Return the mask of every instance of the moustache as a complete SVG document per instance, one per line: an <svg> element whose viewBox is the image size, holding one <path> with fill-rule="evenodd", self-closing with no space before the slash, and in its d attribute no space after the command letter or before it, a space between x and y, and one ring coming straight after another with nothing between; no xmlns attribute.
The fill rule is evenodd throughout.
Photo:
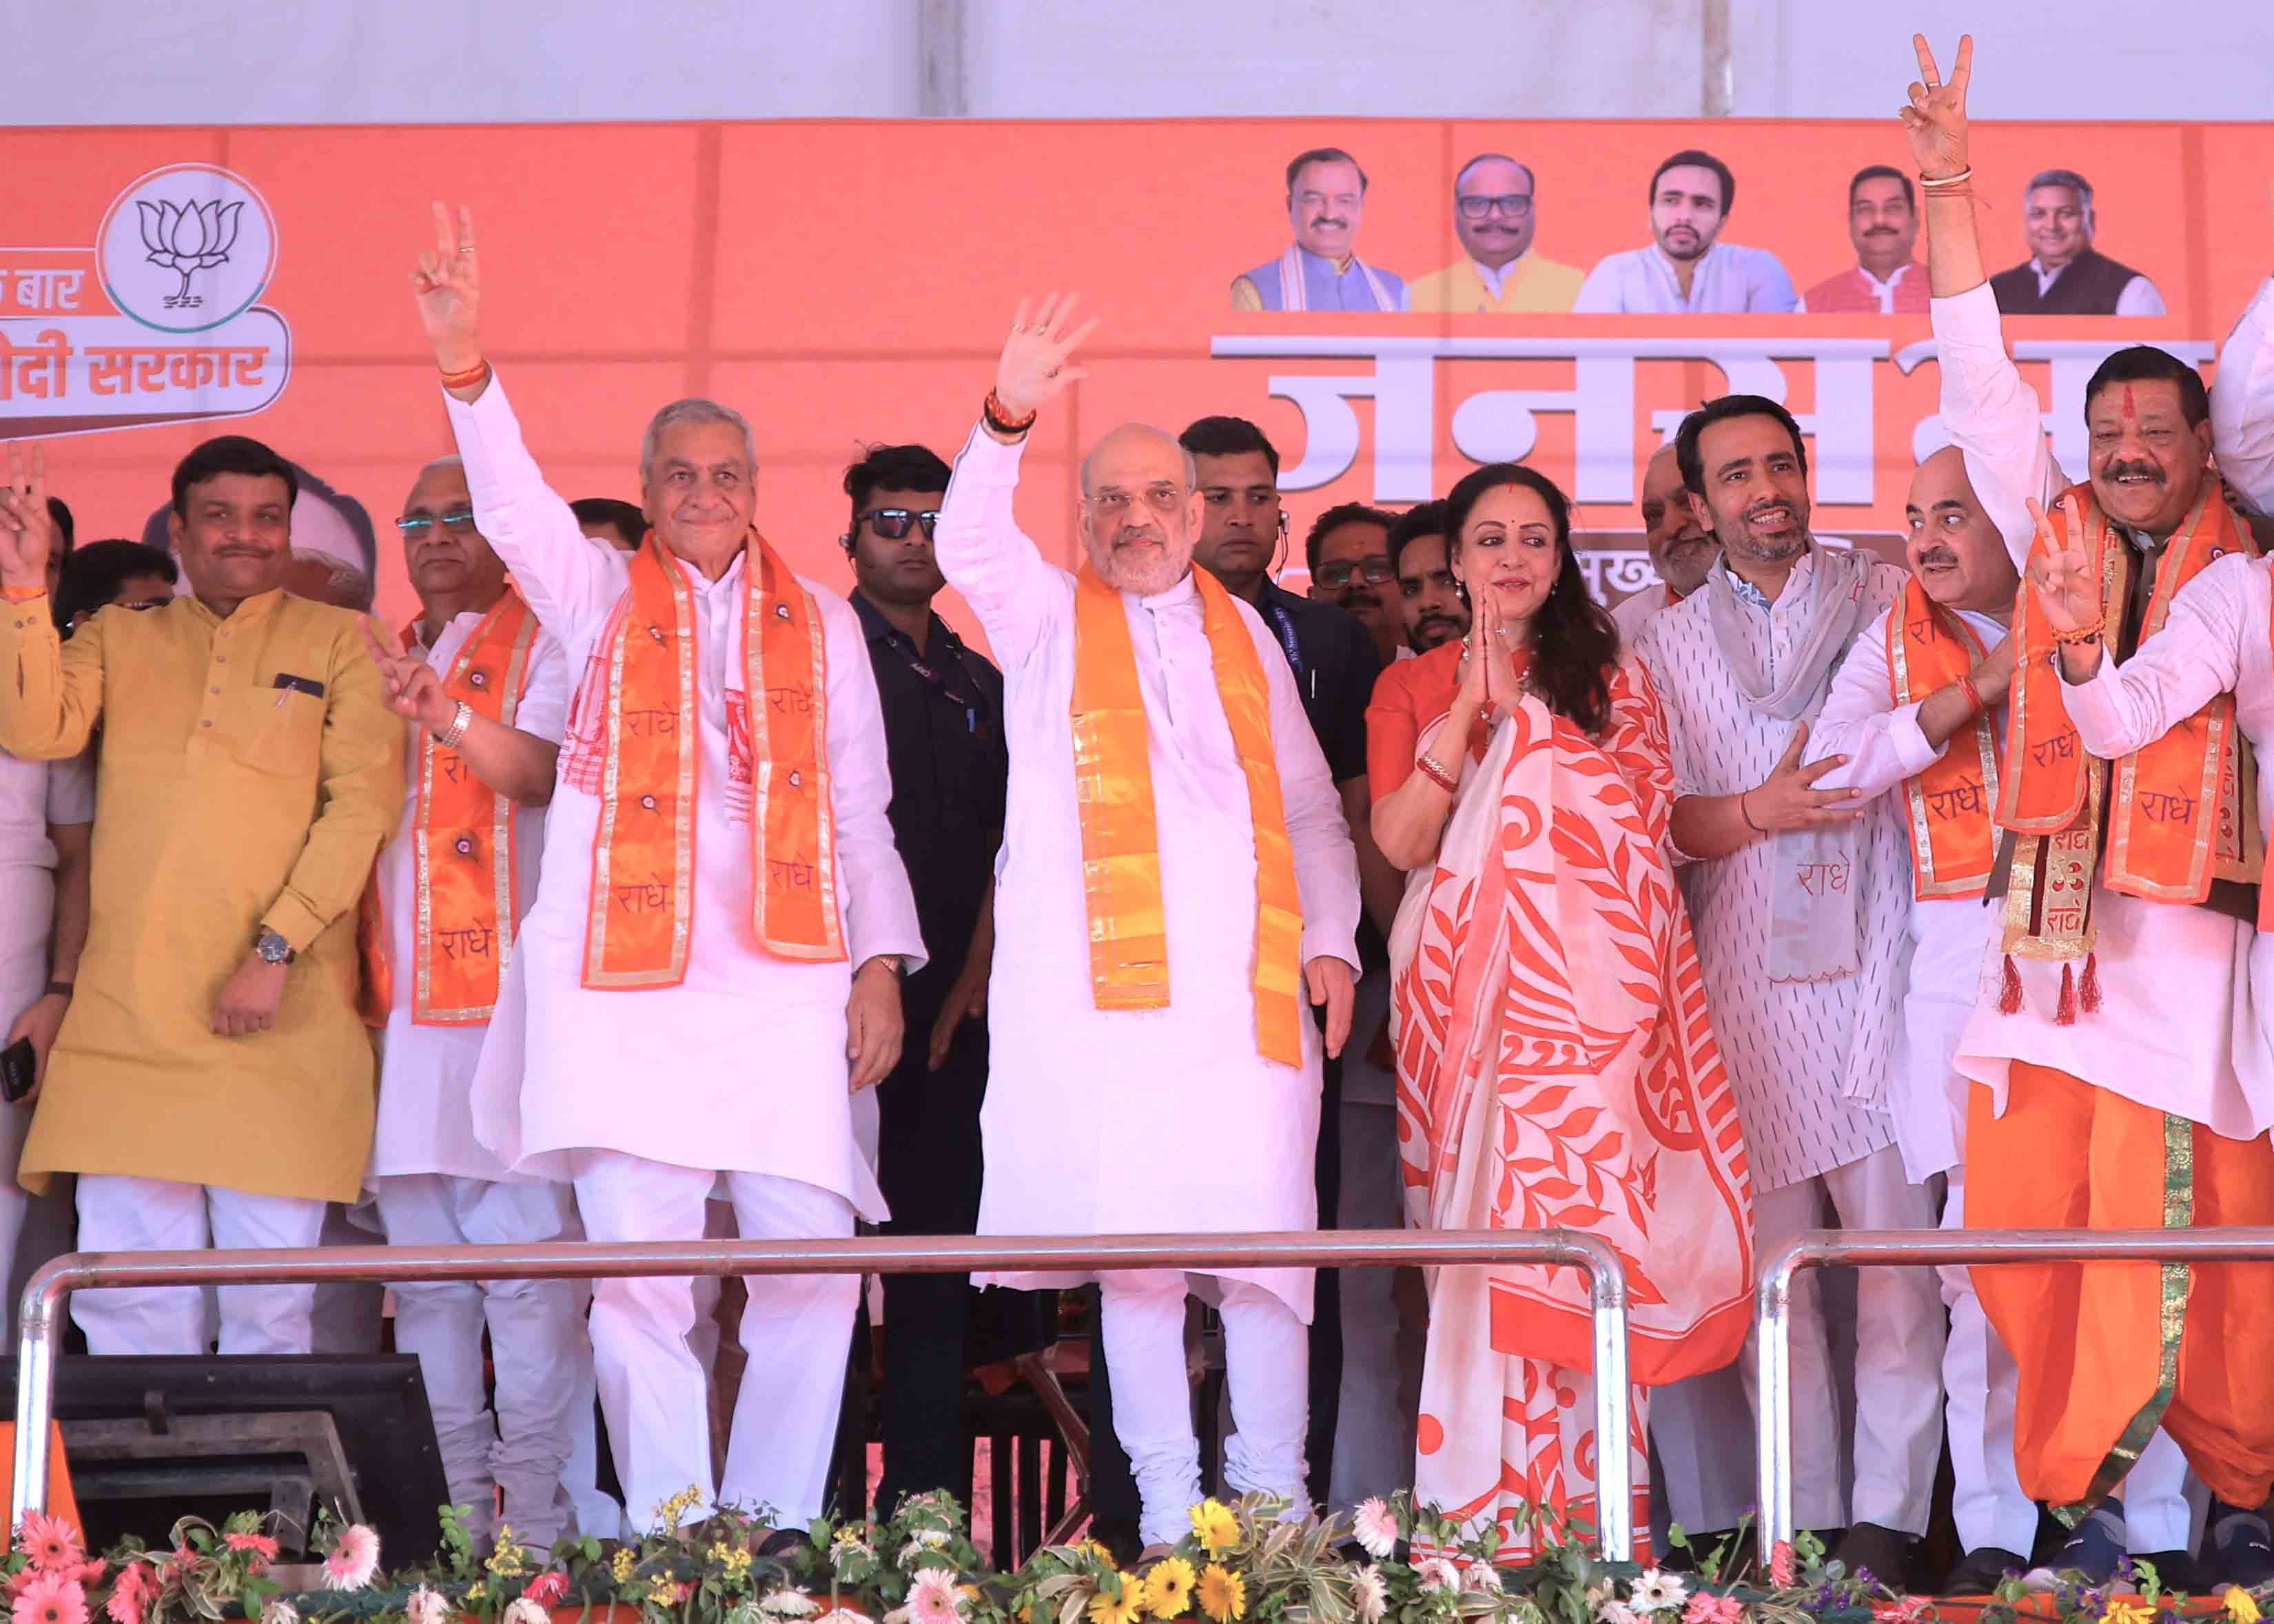
<svg viewBox="0 0 2274 1624"><path fill-rule="evenodd" d="M1864 234L1866 237L1891 237L1899 234L1894 228L1870 228Z"/></svg>
<svg viewBox="0 0 2274 1624"><path fill-rule="evenodd" d="M1112 545L1117 548L1145 543L1157 545L1165 545L1165 538L1157 528L1150 526L1126 527L1113 538Z"/></svg>
<svg viewBox="0 0 2274 1624"><path fill-rule="evenodd" d="M1444 614L1430 613L1423 616L1417 623L1417 630L1425 631L1439 628L1458 632L1461 623L1454 618Z"/></svg>
<svg viewBox="0 0 2274 1624"><path fill-rule="evenodd" d="M1930 550L1920 557L1917 568L1922 568L1946 567L1956 567L1959 561L1954 553L1946 548L1938 547Z"/></svg>
<svg viewBox="0 0 2274 1624"><path fill-rule="evenodd" d="M2160 467L2150 462L2112 462L2104 471L2103 477L2112 480L2127 477L2142 477L2150 479L2158 484L2165 483L2165 475Z"/></svg>
<svg viewBox="0 0 2274 1624"><path fill-rule="evenodd" d="M1348 222L1337 217L1329 216L1320 216L1314 219L1310 223L1313 229L1329 228L1337 229L1346 229Z"/></svg>

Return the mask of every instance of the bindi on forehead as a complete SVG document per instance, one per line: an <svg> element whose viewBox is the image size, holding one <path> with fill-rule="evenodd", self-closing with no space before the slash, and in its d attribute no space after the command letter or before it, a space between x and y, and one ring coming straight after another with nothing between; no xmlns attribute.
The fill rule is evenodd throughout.
<svg viewBox="0 0 2274 1624"><path fill-rule="evenodd" d="M2139 419L2134 388L2129 382L2123 386L2120 407L2121 417L2128 422L2136 423Z"/></svg>

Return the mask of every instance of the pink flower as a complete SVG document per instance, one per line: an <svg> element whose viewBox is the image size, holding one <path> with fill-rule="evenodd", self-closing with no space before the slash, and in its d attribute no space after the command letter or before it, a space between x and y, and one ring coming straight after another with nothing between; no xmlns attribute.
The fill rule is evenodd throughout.
<svg viewBox="0 0 2274 1624"><path fill-rule="evenodd" d="M1382 1498L1373 1497L1361 1501L1352 1512L1352 1532L1359 1544L1369 1557L1378 1561L1388 1558L1394 1549L1398 1532L1395 1515Z"/></svg>
<svg viewBox="0 0 2274 1624"><path fill-rule="evenodd" d="M1873 1619L1890 1624L1909 1624L1923 1618L1929 1612L1931 1598L1919 1596L1909 1596L1893 1605L1874 1609Z"/></svg>
<svg viewBox="0 0 2274 1624"><path fill-rule="evenodd" d="M129 1562L121 1569L109 1598L105 1602L104 1612L113 1624L142 1624L147 1604L159 1589L154 1572L146 1562Z"/></svg>
<svg viewBox="0 0 2274 1624"><path fill-rule="evenodd" d="M559 1605L568 1590L568 1580L564 1573L554 1570L541 1575L531 1580L523 1590L524 1597L538 1605L548 1609Z"/></svg>
<svg viewBox="0 0 2274 1624"><path fill-rule="evenodd" d="M1427 1557L1415 1564L1415 1574L1421 1589L1448 1595L1457 1593L1460 1588L1460 1574L1450 1561L1440 1557Z"/></svg>
<svg viewBox="0 0 2274 1624"><path fill-rule="evenodd" d="M1683 1624L1742 1624L1743 1605L1734 1597L1699 1590L1692 1595L1682 1615Z"/></svg>
<svg viewBox="0 0 2274 1624"><path fill-rule="evenodd" d="M83 1588L74 1581L53 1572L41 1572L19 1591L11 1608L13 1624L87 1624L88 1614Z"/></svg>
<svg viewBox="0 0 2274 1624"><path fill-rule="evenodd" d="M405 1613L410 1624L443 1624L448 1614L448 1605L444 1597L427 1586L421 1585L410 1595L405 1605Z"/></svg>
<svg viewBox="0 0 2274 1624"><path fill-rule="evenodd" d="M1770 1575L1773 1583L1781 1588L1790 1587L1796 1583L1796 1569L1793 1548L1788 1541L1779 1540L1773 1545L1770 1560Z"/></svg>
<svg viewBox="0 0 2274 1624"><path fill-rule="evenodd" d="M343 1590L358 1590L369 1584L378 1569L380 1541L375 1532L365 1524L349 1524L338 1535L322 1566L328 1588Z"/></svg>
<svg viewBox="0 0 2274 1624"><path fill-rule="evenodd" d="M911 1624L960 1624L962 1601L954 1574L939 1567L921 1568L914 1575L906 1605Z"/></svg>
<svg viewBox="0 0 2274 1624"><path fill-rule="evenodd" d="M267 1568L279 1555L279 1542L275 1538L254 1533L230 1532L224 1535L224 1545L230 1551L248 1553L253 1560L248 1564L250 1572L256 1575L265 1573Z"/></svg>
<svg viewBox="0 0 2274 1624"><path fill-rule="evenodd" d="M66 1519L27 1511L18 1531L17 1548L28 1557L34 1568L52 1573L76 1567L86 1560L78 1530Z"/></svg>

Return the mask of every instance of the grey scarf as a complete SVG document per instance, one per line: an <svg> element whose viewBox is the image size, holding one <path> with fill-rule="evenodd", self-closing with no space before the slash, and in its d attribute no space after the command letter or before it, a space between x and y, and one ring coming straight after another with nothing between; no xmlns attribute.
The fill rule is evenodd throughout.
<svg viewBox="0 0 2274 1624"><path fill-rule="evenodd" d="M1773 681L1755 662L1745 618L1751 612L1739 602L1726 561L1715 565L1706 582L1710 620L1718 646L1748 707L1759 716L1793 724L1813 718L1822 704L1834 673L1863 625L1871 560L1857 551L1826 549L1811 540L1808 585L1811 620L1781 679ZM1817 981L1853 974L1858 969L1863 883L1856 868L1857 823L1852 818L1834 824L1779 831L1770 837L1773 867L1768 970L1773 981Z"/></svg>

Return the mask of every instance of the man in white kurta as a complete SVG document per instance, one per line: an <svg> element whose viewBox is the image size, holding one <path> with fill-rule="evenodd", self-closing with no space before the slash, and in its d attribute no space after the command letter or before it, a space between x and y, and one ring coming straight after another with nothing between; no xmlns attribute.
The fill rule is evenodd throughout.
<svg viewBox="0 0 2274 1624"><path fill-rule="evenodd" d="M923 958L913 899L885 815L891 790L881 714L858 616L838 593L800 579L820 640L834 889L826 919L845 946L836 959L778 958L756 936L751 803L730 808L735 776L751 771L728 718L770 698L744 693L745 572L760 562L751 521L757 468L747 423L716 402L692 401L659 411L642 446L643 491L665 570L681 580L695 650L678 711L644 725L695 729L694 864L684 905L684 972L674 983L628 989L585 985L596 840L605 801L577 782L566 751L546 829L546 883L526 916L475 1086L476 1134L515 1173L573 1180L585 1231L596 1241L697 1239L713 1184L725 1185L744 1238L847 1237L858 1216L888 1215L854 1132L852 1094L881 1079L900 1049L898 973ZM696 1310L687 1278L603 1280L596 1289L590 1326L600 1395L633 1522L691 1487L681 1520L705 1518L715 1503L771 1508L787 1529L821 1514L858 1285L858 1276L752 1276L740 1337L749 1358L714 1502L704 1370L687 1343ZM480 526L580 681L576 706L610 703L607 668L592 661L640 557L595 547L530 456L503 387L482 362L471 217L437 209L438 245L413 280Z"/></svg>
<svg viewBox="0 0 2274 1624"><path fill-rule="evenodd" d="M1993 762L2003 743L2010 659L2007 635L2019 578L2004 538L1981 508L1959 449L1945 447L1916 470L1909 498L1909 554L1917 581L1971 635L1980 654L1967 674L1973 690L1911 681L1899 703L1889 658L1889 619L1903 611L1901 603L1872 622L1845 657L1810 741L1807 760L1845 759L1818 784L1855 790L1859 803L1886 795L1912 838L1914 872L1927 817L1962 801L1988 842L1996 777L1976 780L1970 800L1963 789L1928 791L1920 776L1954 749L1976 761L1987 737ZM1977 1001L1984 959L1999 918L1985 903L1978 869L1967 893L1920 895L1916 883L1909 908L1909 964L1890 1066L1889 1094L1896 1143L1911 1183L1947 1177L1942 1227L1962 1228L1965 1083L1952 1065L1961 1036ZM2012 1448L2017 1370L1987 1320L1963 1267L1939 1270L1952 1322L1942 1367L1954 1483L1953 1513L1965 1559L1945 1589L1958 1595L1988 1592L2009 1568L2025 1568L2037 1530L2038 1509L2018 1483Z"/></svg>
<svg viewBox="0 0 2274 1624"><path fill-rule="evenodd" d="M514 918L476 925L433 918L437 895L420 883L422 798L434 792L433 773L468 774L512 807L510 902L524 913L537 892L553 764L569 700L567 663L557 641L535 628L518 660L493 657L489 617L510 597L501 562L474 525L463 467L449 458L422 471L397 522L421 610L404 657L382 667L396 682L398 711L412 704L403 821L379 855L374 876L389 970L377 1120L367 1180L387 1237L394 1244L528 1244L574 1237L572 1198L566 1184L515 1177L474 1135L470 1094L488 1021L456 1010L419 1009L420 907L448 939L429 948L486 968L509 956ZM565 1530L571 1509L562 1482L590 1356L574 1280L405 1282L394 1286L395 1347L419 1357L452 1501L471 1507L471 1531L489 1536L502 1488L505 1520L522 1544L546 1552ZM498 716L460 716L443 687L467 679L493 695ZM496 1369L494 1408L485 1380L484 1329Z"/></svg>
<svg viewBox="0 0 2274 1624"><path fill-rule="evenodd" d="M1107 436L1085 463L1085 528L1110 527L1101 503L1135 510L1122 536L1153 531L1141 574L1100 575L1121 591L1148 737L1171 995L1166 1008L1106 1011L1094 1005L1072 704L1077 658L1075 576L1045 560L1013 516L1024 428L1005 440L983 423L959 456L935 539L940 568L979 617L1005 674L1010 772L1006 830L998 863L998 936L990 997L998 1022L983 1123L986 1163L980 1234L1304 1230L1316 1222L1314 1163L1321 1090L1319 1033L1303 1018L1299 1067L1259 1056L1255 974L1259 870L1246 774L1226 715L1190 553L1200 500L1186 455L1165 435L1132 426ZM1115 1423L1140 1485L1141 1535L1148 1545L1174 1542L1201 1488L1181 1342L1187 1280L1177 1271L999 1276L995 1282L1030 1286L1100 1279L1104 1338L1115 1382ZM1300 953L1313 998L1328 1002L1329 1045L1346 1034L1359 904L1354 851L1332 781L1284 658L1254 611L1224 594L1268 682L1269 733L1301 908ZM1213 1271L1202 1284L1221 1302L1236 1436L1226 1447L1227 1484L1305 1503L1306 1365L1311 1270ZM1014 328L997 387L1003 410L1028 412L1056 393L1073 339L1052 328L1049 305L1030 331ZM1118 562L1109 544L1089 541L1089 558Z"/></svg>
<svg viewBox="0 0 2274 1624"><path fill-rule="evenodd" d="M1871 807L1845 821L1846 853L1801 881L1849 917L1847 967L1828 961L1781 973L1773 949L1779 874L1791 862L1788 841L1823 822L1815 808L1832 797L1796 778L1796 728L1817 720L1837 655L1818 622L1834 614L1853 620L1849 642L1894 600L1906 579L1898 567L1824 548L1811 535L1800 437L1781 408L1754 397L1728 397L1696 413L1682 430L1683 483L1725 552L1699 591L1650 617L1634 643L1665 704L1678 795L1673 831L1716 1031L1736 1091L1755 1183L1755 1221L1761 1246L1826 1222L1860 1229L1931 1227L1931 1197L1905 1177L1887 1099L1887 1057L1897 1029L1910 877L1901 832L1891 815ZM1938 1456L1943 1316L1928 1272L1868 1270L1858 1276L1854 1523L1842 1557L1894 1579L1908 1540L1924 1531ZM1825 1327L1811 1273L1803 1273L1794 1298L1795 1512L1801 1527L1835 1528L1850 1523L1839 1472L1838 1413ZM1653 1429L1675 1521L1699 1528L1680 1492L1713 1477L1694 1456L1704 1425L1678 1383L1655 1395ZM1750 697L1725 640L1783 698ZM1821 667L1812 695L1803 691L1811 657Z"/></svg>
<svg viewBox="0 0 2274 1624"><path fill-rule="evenodd" d="M2253 923L2215 908L2157 902L2109 890L2096 874L2090 907L2097 935L2099 1009L2062 1025L2059 962L2003 954L1993 940L1984 972L2017 977L2019 999L1981 998L1963 1031L1954 1064L1963 1079L1986 1086L1999 1113L2014 1063L2052 1069L2148 1107L2247 1139L2274 1124L2274 1085L2258 1055L2249 977ZM2052 506L2073 482L2051 455L2041 403L2007 355L1997 302L1983 266L1969 187L1929 185L1925 207L1944 426L1966 458L1976 493L2020 566L2036 534L2027 503ZM2210 420L2221 471L2248 505L2274 505L2274 357L2267 342L2270 296L2263 289L2221 352ZM2185 1458L2160 1429L2150 1437L2116 1492L2079 1527L2058 1564L2104 1574L2120 1554L2181 1552L2191 1546ZM1932 85L1905 121L1924 173L1953 174L1968 168L1964 92L1969 69L1962 65L1946 86ZM2157 556L2163 541L2127 530L2144 558ZM1993 912L2003 917L2002 876L1993 876ZM2175 1019L2177 1008L2201 1013Z"/></svg>

